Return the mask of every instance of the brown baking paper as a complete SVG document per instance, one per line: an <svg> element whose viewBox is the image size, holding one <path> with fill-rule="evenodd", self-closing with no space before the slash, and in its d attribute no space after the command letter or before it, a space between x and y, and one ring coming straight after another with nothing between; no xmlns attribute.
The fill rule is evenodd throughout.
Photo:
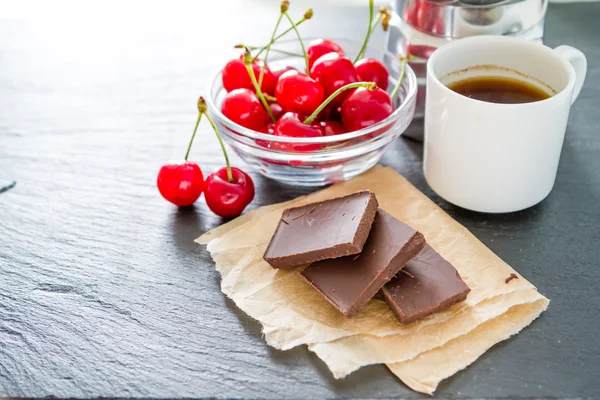
<svg viewBox="0 0 600 400"><path fill-rule="evenodd" d="M412 359L401 363L387 364L388 368L408 386L414 390L432 395L439 383L472 363L481 355L495 344L517 333L539 316L548 307L548 299L542 298L533 302L514 306L505 313L478 326L467 334L456 338L442 346L420 354Z"/></svg>
<svg viewBox="0 0 600 400"><path fill-rule="evenodd" d="M424 375L415 374L411 362L455 343L489 321L494 321L516 308L534 304L539 307L524 308L516 323L526 326L547 307L548 301L523 277L504 282L514 270L501 260L471 234L395 171L378 166L359 177L289 202L260 208L201 236L197 241L206 244L222 277L221 290L246 313L261 322L267 343L276 348L284 350L306 343L328 366L336 378L342 377L364 365L387 362L393 372L415 390L430 393L444 376L437 371L457 371L472 363L472 359L447 357L445 367L440 369L437 363L418 368ZM363 189L369 189L375 192L381 208L422 232L430 245L453 265L472 290L466 300L442 312L408 325L400 324L382 299L372 299L354 318L346 320L297 274L302 269L274 270L261 258L285 208L348 194ZM501 324L497 335L484 336L479 355L495 343L515 333L505 324Z"/></svg>
<svg viewBox="0 0 600 400"><path fill-rule="evenodd" d="M310 344L309 349L314 352L325 362L336 378L342 378L361 367L369 364L386 363L390 364L410 360L422 353L444 345L453 339L468 334L475 327L491 319L498 317L517 305L533 303L545 299L535 289L521 290L487 299L479 303L477 307L469 307L448 320L435 324L428 325L414 334L401 334L378 337L370 335L357 335L346 337L327 343Z"/></svg>

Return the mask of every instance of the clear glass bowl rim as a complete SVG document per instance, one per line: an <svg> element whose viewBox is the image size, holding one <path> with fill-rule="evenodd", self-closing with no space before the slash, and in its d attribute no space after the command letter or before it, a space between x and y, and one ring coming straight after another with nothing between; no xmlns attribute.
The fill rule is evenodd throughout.
<svg viewBox="0 0 600 400"><path fill-rule="evenodd" d="M417 88L417 79L415 74L411 67L407 63L404 78L404 82L408 82L408 87L407 94L400 105L396 108L392 114L385 119L373 125L363 129L338 135L320 137L318 138L300 138L271 135L246 128L232 121L223 115L220 109L216 104L212 96L212 90L217 80L221 81L221 69L217 70L212 76L209 82L208 89L207 104L210 111L216 116L217 120L225 125L230 125L237 133L252 139L285 143L310 144L321 144L334 143L362 137L370 134L388 125L400 115L410 103L412 97L416 96ZM401 65L400 61L396 55L387 50L380 50L372 48L370 50L389 56ZM337 42L357 44L359 47L361 43L352 40L339 38L341 39L330 39ZM286 39L277 42L282 44L291 43L297 43L297 39ZM315 37L302 37L303 41L311 41L319 38Z"/></svg>

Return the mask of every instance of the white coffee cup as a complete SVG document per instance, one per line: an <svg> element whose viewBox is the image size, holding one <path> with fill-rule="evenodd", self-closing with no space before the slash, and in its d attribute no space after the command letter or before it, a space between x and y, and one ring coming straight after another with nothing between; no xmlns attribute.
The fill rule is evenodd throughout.
<svg viewBox="0 0 600 400"><path fill-rule="evenodd" d="M450 42L436 50L428 60L424 148L424 171L427 182L435 192L448 201L464 208L480 212L497 213L518 211L537 204L549 194L554 184L570 108L582 88L588 64L583 53L569 46L562 46L552 49L540 44L502 36L476 36ZM484 75L515 77L545 90L553 96L541 101L518 104L502 104L479 101L454 92L445 85L462 79Z"/></svg>

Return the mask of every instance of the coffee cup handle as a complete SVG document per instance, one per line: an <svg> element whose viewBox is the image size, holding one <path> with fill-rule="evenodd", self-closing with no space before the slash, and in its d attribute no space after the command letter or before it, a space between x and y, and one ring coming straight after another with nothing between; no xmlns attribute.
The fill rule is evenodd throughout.
<svg viewBox="0 0 600 400"><path fill-rule="evenodd" d="M575 82L573 94L572 101L571 103L575 102L582 88L585 78L587 70L587 60L585 55L579 50L573 47L566 45L561 45L554 49L561 57L570 62L573 67L575 71Z"/></svg>

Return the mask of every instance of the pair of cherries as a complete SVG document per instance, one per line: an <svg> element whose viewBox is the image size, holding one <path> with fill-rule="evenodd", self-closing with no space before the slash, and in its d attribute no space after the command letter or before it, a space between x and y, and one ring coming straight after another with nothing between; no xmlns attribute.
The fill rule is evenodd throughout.
<svg viewBox="0 0 600 400"><path fill-rule="evenodd" d="M216 126L207 111L205 100L200 96L198 103L198 109L199 113L193 134L190 140L185 158L181 161L174 161L163 165L159 171L157 179L157 186L162 196L167 200L180 207L190 206L204 193L207 205L214 213L224 218L232 218L238 216L252 200L255 194L253 182L249 175L240 169L230 166L226 150ZM189 154L200 122L203 115L208 119L217 136L225 156L226 166L210 174L204 179L202 171L199 165L192 161L188 161Z"/></svg>
<svg viewBox="0 0 600 400"><path fill-rule="evenodd" d="M381 121L394 112L393 102L387 92L389 73L381 62L372 58L363 58L354 63L346 56L342 48L332 40L318 39L309 44L306 52L307 72L290 67L272 72L267 64L257 58L253 59L248 52L244 55L227 63L222 72L223 85L228 92L222 104L222 113L233 122L249 129L278 136L305 138L314 138L351 132L368 127ZM285 151L314 151L322 148L316 144L297 144L259 141L259 145Z"/></svg>

